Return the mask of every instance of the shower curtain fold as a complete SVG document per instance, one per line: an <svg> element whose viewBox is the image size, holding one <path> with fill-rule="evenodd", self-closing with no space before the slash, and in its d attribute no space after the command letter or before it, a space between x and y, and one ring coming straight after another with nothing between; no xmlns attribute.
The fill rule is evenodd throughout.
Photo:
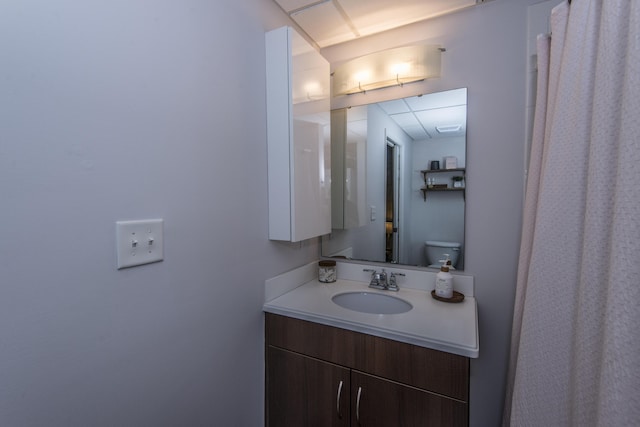
<svg viewBox="0 0 640 427"><path fill-rule="evenodd" d="M526 193L513 325L510 363L503 425L541 426L640 425L640 335L636 331L640 323L640 114L640 2L625 0L579 0L570 5L564 3L554 8L551 18L552 35L538 38L538 83L534 128Z"/></svg>

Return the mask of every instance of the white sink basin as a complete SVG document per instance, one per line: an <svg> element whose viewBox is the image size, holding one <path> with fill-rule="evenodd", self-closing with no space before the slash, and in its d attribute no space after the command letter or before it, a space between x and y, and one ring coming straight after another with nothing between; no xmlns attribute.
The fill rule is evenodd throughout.
<svg viewBox="0 0 640 427"><path fill-rule="evenodd" d="M355 311L374 314L398 314L410 311L413 307L410 303L402 299L389 295L367 292L348 292L335 295L331 300L336 304L344 308Z"/></svg>

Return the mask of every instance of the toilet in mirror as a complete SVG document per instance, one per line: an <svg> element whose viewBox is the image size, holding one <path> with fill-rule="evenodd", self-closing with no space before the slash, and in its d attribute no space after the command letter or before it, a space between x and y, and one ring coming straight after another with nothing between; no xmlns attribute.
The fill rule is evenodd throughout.
<svg viewBox="0 0 640 427"><path fill-rule="evenodd" d="M428 267L434 268L438 268L449 260L452 267L456 269L459 265L458 262L460 250L460 243L456 242L438 241L425 241L425 262Z"/></svg>
<svg viewBox="0 0 640 427"><path fill-rule="evenodd" d="M464 242L466 187L466 154L467 88L451 90L332 110L331 116L331 174L332 232L322 238L322 256L329 257L436 268L447 258L456 270L464 270Z"/></svg>

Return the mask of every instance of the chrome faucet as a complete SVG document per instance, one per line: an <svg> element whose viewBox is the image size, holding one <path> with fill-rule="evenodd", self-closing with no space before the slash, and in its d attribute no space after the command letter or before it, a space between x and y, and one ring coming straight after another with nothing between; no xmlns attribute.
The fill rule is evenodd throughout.
<svg viewBox="0 0 640 427"><path fill-rule="evenodd" d="M379 272L374 269L364 269L363 271L371 273L371 278L370 283L368 287L383 290L399 291L397 283L397 276L406 276L402 273L391 272L388 276L384 269Z"/></svg>

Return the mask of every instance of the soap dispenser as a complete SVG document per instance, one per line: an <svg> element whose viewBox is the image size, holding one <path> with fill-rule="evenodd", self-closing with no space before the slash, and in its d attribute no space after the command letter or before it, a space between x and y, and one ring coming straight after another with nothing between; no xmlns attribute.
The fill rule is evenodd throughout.
<svg viewBox="0 0 640 427"><path fill-rule="evenodd" d="M440 271L436 274L435 294L439 297L449 299L453 297L453 275L449 271L449 267L447 264L447 260L440 260L442 264Z"/></svg>

